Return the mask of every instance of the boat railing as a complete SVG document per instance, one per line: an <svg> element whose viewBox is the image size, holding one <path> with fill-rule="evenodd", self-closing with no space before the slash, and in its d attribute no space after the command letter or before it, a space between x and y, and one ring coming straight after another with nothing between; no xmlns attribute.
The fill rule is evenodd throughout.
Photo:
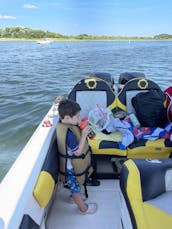
<svg viewBox="0 0 172 229"><path fill-rule="evenodd" d="M22 219L24 213L29 215L40 225L43 215L44 209L39 206L33 196L33 190L48 151L51 140L56 128L56 124L58 121L58 116L52 116L53 105L50 110L39 125L30 139L20 154L3 180L0 187L1 194L0 197L0 228L18 228ZM46 126L45 124L48 120L51 125Z"/></svg>

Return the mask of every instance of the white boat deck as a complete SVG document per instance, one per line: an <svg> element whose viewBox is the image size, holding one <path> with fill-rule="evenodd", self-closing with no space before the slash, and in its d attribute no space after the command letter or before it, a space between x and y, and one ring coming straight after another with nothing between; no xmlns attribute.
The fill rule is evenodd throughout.
<svg viewBox="0 0 172 229"><path fill-rule="evenodd" d="M88 186L88 194L89 196L86 202L96 202L98 205L98 209L96 213L92 215L83 215L78 212L76 205L69 202L69 196L70 194L68 189L62 187L58 189L53 205L49 213L47 222L46 223L46 229L58 229L56 228L64 229L72 229L70 228L78 229L82 228L83 229L91 229L95 228L104 229L122 229L121 216L119 181L117 180L101 180L101 185L96 187L97 186Z"/></svg>

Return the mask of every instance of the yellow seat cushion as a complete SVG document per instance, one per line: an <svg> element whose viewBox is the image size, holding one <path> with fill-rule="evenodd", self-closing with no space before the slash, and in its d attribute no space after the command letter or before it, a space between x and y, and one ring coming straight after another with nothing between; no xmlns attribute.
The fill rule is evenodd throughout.
<svg viewBox="0 0 172 229"><path fill-rule="evenodd" d="M51 175L47 172L42 170L38 178L35 186L33 191L33 195L36 200L38 203L40 207L46 207L50 200L53 193L54 188L55 186L55 182Z"/></svg>
<svg viewBox="0 0 172 229"><path fill-rule="evenodd" d="M96 137L93 139L89 139L88 141L93 153L93 154L110 155L126 156L127 155L126 150L121 150L118 145L117 143L122 140L121 134L117 131L113 132L110 134L104 134L103 132L97 131L94 127L92 128L96 134Z"/></svg>
<svg viewBox="0 0 172 229"><path fill-rule="evenodd" d="M93 127L92 126L93 131L97 134L96 135L95 139L98 140L111 141L118 142L122 140L121 134L117 131L113 132L110 134L104 134L103 132L95 130L97 129Z"/></svg>

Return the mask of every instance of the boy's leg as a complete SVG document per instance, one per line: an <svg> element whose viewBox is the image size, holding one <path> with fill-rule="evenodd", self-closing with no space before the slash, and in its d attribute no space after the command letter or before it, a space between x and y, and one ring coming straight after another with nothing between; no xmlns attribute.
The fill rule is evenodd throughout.
<svg viewBox="0 0 172 229"><path fill-rule="evenodd" d="M87 210L87 206L83 200L83 198L82 198L80 193L81 189L77 181L75 176L72 175L75 172L72 170L68 170L68 173L71 174L71 175L67 176L67 182L70 188L71 196L74 201L78 207L80 211L85 212Z"/></svg>
<svg viewBox="0 0 172 229"><path fill-rule="evenodd" d="M78 207L81 212L86 212L88 207L87 204L86 205L82 198L80 194L81 193L74 193L73 195L72 193L72 198Z"/></svg>
<svg viewBox="0 0 172 229"><path fill-rule="evenodd" d="M67 177L67 182L70 188L71 196L75 203L78 207L80 211L80 213L85 214L94 214L96 212L97 208L97 204L95 203L90 203L86 204L83 200L83 199L80 193L81 188L80 187L77 181L75 176L71 175L74 174L74 171L68 170L68 173L72 174L68 176Z"/></svg>

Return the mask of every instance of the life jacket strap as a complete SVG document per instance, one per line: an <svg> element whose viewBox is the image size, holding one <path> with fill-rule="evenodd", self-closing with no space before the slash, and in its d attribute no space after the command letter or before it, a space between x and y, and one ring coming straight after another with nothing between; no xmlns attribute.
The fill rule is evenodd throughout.
<svg viewBox="0 0 172 229"><path fill-rule="evenodd" d="M81 176L88 173L88 171L91 167L91 165L89 165L83 172L79 173L75 173L71 175L72 174L70 174L66 172L68 171L64 172L59 169L58 172L63 175L66 176Z"/></svg>
<svg viewBox="0 0 172 229"><path fill-rule="evenodd" d="M64 158L71 159L84 159L90 150L88 149L85 154L77 155L79 156L75 155L72 155L72 156L65 154L65 155L59 152L59 156Z"/></svg>
<svg viewBox="0 0 172 229"><path fill-rule="evenodd" d="M88 192L87 188L86 183L82 186L84 186L84 189L85 197L88 198Z"/></svg>

